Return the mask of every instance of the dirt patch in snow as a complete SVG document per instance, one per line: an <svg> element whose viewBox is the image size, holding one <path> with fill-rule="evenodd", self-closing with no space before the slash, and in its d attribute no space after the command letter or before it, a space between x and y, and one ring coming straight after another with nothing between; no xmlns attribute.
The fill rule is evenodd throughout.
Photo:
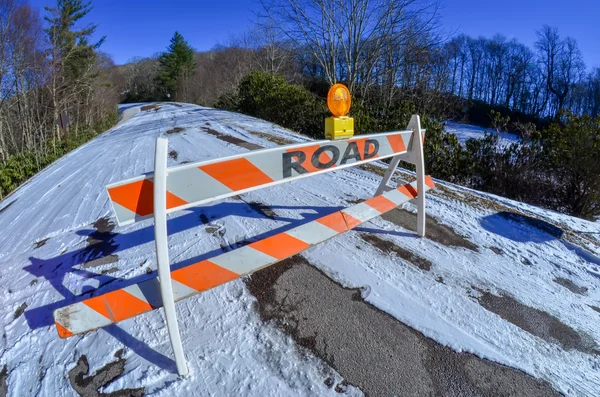
<svg viewBox="0 0 600 397"><path fill-rule="evenodd" d="M45 245L46 243L50 238L46 238L46 239L41 240L34 243L34 249L37 249Z"/></svg>
<svg viewBox="0 0 600 397"><path fill-rule="evenodd" d="M202 130L215 137L223 141L245 148L249 150L255 150L264 148L264 147L241 139L233 136L221 133L211 128L207 127L201 127Z"/></svg>
<svg viewBox="0 0 600 397"><path fill-rule="evenodd" d="M460 235L448 226L440 224L436 219L430 216L426 216L426 238L430 239L446 246L462 247L478 253L478 247L464 237ZM382 215L382 218L403 228L416 233L417 218L417 214L402 209L396 208Z"/></svg>
<svg viewBox="0 0 600 397"><path fill-rule="evenodd" d="M141 397L144 393L144 388L130 389L125 389L109 393L98 392L99 389L107 386L117 378L123 374L126 360L121 358L116 361L109 363L97 370L94 375L89 375L89 364L86 356L82 355L79 359L75 367L69 371L68 377L72 387L81 397Z"/></svg>
<svg viewBox="0 0 600 397"><path fill-rule="evenodd" d="M159 106L157 104L153 104L149 105L141 106L140 111L149 111L153 110L156 111L160 110L160 106Z"/></svg>
<svg viewBox="0 0 600 397"><path fill-rule="evenodd" d="M278 145L287 145L295 143L294 141L275 135L260 132L248 130L249 133L277 144Z"/></svg>
<svg viewBox="0 0 600 397"><path fill-rule="evenodd" d="M179 159L178 158L178 154L175 150L171 150L169 153L169 157L175 160Z"/></svg>
<svg viewBox="0 0 600 397"><path fill-rule="evenodd" d="M406 249L398 247L393 243L387 240L382 239L372 234L365 233L361 233L360 236L364 241L376 247L380 250L386 253L391 253L398 257L403 259L425 271L430 271L432 264L430 261Z"/></svg>
<svg viewBox="0 0 600 397"><path fill-rule="evenodd" d="M91 225L96 229L87 237L87 246L80 254L81 268L90 268L117 262L118 260L118 255L112 253L118 249L118 244L115 243L114 238L117 234L112 232L116 226L109 217L105 217L98 220Z"/></svg>
<svg viewBox="0 0 600 397"><path fill-rule="evenodd" d="M583 295L587 293L588 289L589 288L579 286L570 280L565 278L558 277L553 280L553 281L558 284L568 289L572 292L576 294Z"/></svg>
<svg viewBox="0 0 600 397"><path fill-rule="evenodd" d="M167 103L170 105L181 108L182 107L184 106L178 103Z"/></svg>
<svg viewBox="0 0 600 397"><path fill-rule="evenodd" d="M503 294L499 296L474 288L482 294L477 299L480 305L527 332L548 342L558 344L565 350L570 350L574 349L584 353L591 354L600 355L600 351L593 338L585 333L580 333L562 322L557 318L541 310L530 307L523 304L511 296Z"/></svg>
<svg viewBox="0 0 600 397"><path fill-rule="evenodd" d="M185 128L180 127L176 127L172 129L166 131L167 134L172 134L181 132L185 130Z"/></svg>
<svg viewBox="0 0 600 397"><path fill-rule="evenodd" d="M490 249L491 250L496 254L498 255L502 255L504 252L503 250L497 247L491 246Z"/></svg>
<svg viewBox="0 0 600 397"><path fill-rule="evenodd" d="M254 201L250 202L246 202L253 210L270 219L274 219L278 216L277 215L273 209L272 209L268 206L262 203Z"/></svg>
<svg viewBox="0 0 600 397"><path fill-rule="evenodd" d="M589 305L590 308L595 311L599 313L600 313L600 308L592 305Z"/></svg>
<svg viewBox="0 0 600 397"><path fill-rule="evenodd" d="M369 172L371 172L381 176L384 176L386 169L372 164L366 163L368 164L363 164L358 167L359 168Z"/></svg>
<svg viewBox="0 0 600 397"><path fill-rule="evenodd" d="M8 393L7 383L8 371L7 367L5 364L2 369L2 371L0 371L0 397L6 397Z"/></svg>
<svg viewBox="0 0 600 397"><path fill-rule="evenodd" d="M13 315L13 319L17 319L18 318L23 314L25 310L28 306L27 303L24 302L16 309Z"/></svg>
<svg viewBox="0 0 600 397"><path fill-rule="evenodd" d="M0 210L0 214L1 214L5 211L18 200L14 200L2 208Z"/></svg>
<svg viewBox="0 0 600 397"><path fill-rule="evenodd" d="M463 396L560 396L548 383L529 376L520 371L481 359L469 353L458 353L429 339L363 300L360 290L344 288L308 263L303 257L297 255L258 272L245 280L250 290L257 299L257 309L262 320L272 324L291 336L294 341L334 368L345 379L334 388L342 393L349 384L359 387L367 396L428 396L432 395ZM333 386L334 381L326 377L324 383Z"/></svg>

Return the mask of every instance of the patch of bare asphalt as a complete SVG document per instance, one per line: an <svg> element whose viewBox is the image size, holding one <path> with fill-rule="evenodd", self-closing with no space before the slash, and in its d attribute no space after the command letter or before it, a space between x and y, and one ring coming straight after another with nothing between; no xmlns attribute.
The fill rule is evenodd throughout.
<svg viewBox="0 0 600 397"><path fill-rule="evenodd" d="M175 160L179 159L178 158L178 154L175 150L171 150L169 153L169 157Z"/></svg>
<svg viewBox="0 0 600 397"><path fill-rule="evenodd" d="M481 306L529 333L551 343L559 344L563 349L568 350L574 349L584 353L591 354L600 355L600 351L593 338L585 333L580 333L562 322L557 318L541 310L530 307L523 304L511 296L504 294L499 296L474 288L482 294L477 299Z"/></svg>
<svg viewBox="0 0 600 397"><path fill-rule="evenodd" d="M168 134L172 134L181 132L185 130L185 128L180 127L176 127L172 129L171 129L165 132Z"/></svg>
<svg viewBox="0 0 600 397"><path fill-rule="evenodd" d="M478 253L478 247L464 237L460 235L448 226L440 224L435 218L426 215L426 238L430 239L447 246L463 247ZM382 218L403 228L416 233L417 218L417 214L400 208L396 208L382 215Z"/></svg>
<svg viewBox="0 0 600 397"><path fill-rule="evenodd" d="M118 235L112 232L116 226L109 217L99 218L92 226L96 229L87 237L87 246L80 254L80 259L83 264L79 267L84 268L89 268L117 262L118 260L118 255L112 253L117 250L118 246L114 241L114 237Z"/></svg>
<svg viewBox="0 0 600 397"><path fill-rule="evenodd" d="M261 132L248 130L249 133L251 134L267 140L271 142L275 143L279 145L287 145L295 143L294 141L275 135L264 133Z"/></svg>
<svg viewBox="0 0 600 397"><path fill-rule="evenodd" d="M16 309L13 315L13 318L16 319L20 317L28 306L27 303L24 302Z"/></svg>
<svg viewBox="0 0 600 397"><path fill-rule="evenodd" d="M223 141L245 148L249 150L255 150L264 148L264 147L254 143L248 142L239 138L229 135L221 133L211 128L207 127L201 127L202 130L215 137Z"/></svg>
<svg viewBox="0 0 600 397"><path fill-rule="evenodd" d="M119 269L119 268L115 266L108 269L102 270L101 273L103 275L114 273L118 271Z"/></svg>
<svg viewBox="0 0 600 397"><path fill-rule="evenodd" d="M312 266L302 257L298 255L253 274L246 282L251 292L257 299L257 308L262 320L270 322L291 336L297 344L307 349L334 368L350 384L357 386L368 396L555 396L559 395L548 383L531 377L520 371L481 359L471 354L456 352L429 339L363 300L359 289L346 289ZM345 387L343 381L335 386L335 390L344 391ZM324 379L325 384L333 386L331 379Z"/></svg>
<svg viewBox="0 0 600 397"><path fill-rule="evenodd" d="M149 105L145 105L140 108L140 111L149 111L153 110L157 111L160 110L160 106L159 106L156 104L151 104Z"/></svg>
<svg viewBox="0 0 600 397"><path fill-rule="evenodd" d="M365 233L360 233L360 237L366 242L376 247L380 250L386 253L390 253L394 254L398 257L403 259L423 270L428 271L431 269L432 263L428 260L408 250L399 247L387 240L382 239L373 234Z"/></svg>
<svg viewBox="0 0 600 397"><path fill-rule="evenodd" d="M178 107L182 107L183 105L176 103L167 103L170 105Z"/></svg>
<svg viewBox="0 0 600 397"><path fill-rule="evenodd" d="M1 214L5 211L18 200L14 200L12 201L8 204L2 208L0 210L0 214Z"/></svg>
<svg viewBox="0 0 600 397"><path fill-rule="evenodd" d="M1 372L0 370L0 397L6 397L8 393L7 383L8 373L7 365L4 365Z"/></svg>
<svg viewBox="0 0 600 397"><path fill-rule="evenodd" d="M587 293L588 289L587 287L583 287L579 286L570 280L565 278L558 277L553 279L553 281L558 284L568 289L572 292L576 294L583 295Z"/></svg>
<svg viewBox="0 0 600 397"><path fill-rule="evenodd" d="M95 375L89 375L89 364L86 356L82 355L79 359L75 367L69 371L68 377L72 387L81 397L141 397L144 393L144 388L132 389L124 389L109 393L105 393L97 391L102 387L106 387L122 374L124 370L126 360L120 357L115 361L109 363L96 371Z"/></svg>

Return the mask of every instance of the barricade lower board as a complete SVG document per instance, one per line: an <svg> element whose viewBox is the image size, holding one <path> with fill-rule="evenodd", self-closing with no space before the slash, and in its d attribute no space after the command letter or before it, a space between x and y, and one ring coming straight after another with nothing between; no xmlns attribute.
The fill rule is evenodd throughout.
<svg viewBox="0 0 600 397"><path fill-rule="evenodd" d="M175 301L181 300L283 260L349 230L417 197L416 181L389 191L381 195L294 228L221 255L189 265L171 272ZM98 296L55 310L54 317L58 333L63 338L97 329L141 314L162 306L159 283L157 277L133 285ZM425 191L435 187L432 179L428 175L425 180Z"/></svg>

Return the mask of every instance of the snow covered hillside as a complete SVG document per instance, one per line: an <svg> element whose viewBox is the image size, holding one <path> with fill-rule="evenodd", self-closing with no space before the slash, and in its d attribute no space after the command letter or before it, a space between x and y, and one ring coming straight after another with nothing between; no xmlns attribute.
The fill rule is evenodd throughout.
<svg viewBox="0 0 600 397"><path fill-rule="evenodd" d="M484 137L485 132L495 133L495 130L491 128L486 128L454 121L444 121L446 126L445 131L457 135L459 141L463 144L470 138L480 139ZM501 132L500 134L499 141L501 145L506 146L512 143L520 141L520 137L516 134L507 132Z"/></svg>
<svg viewBox="0 0 600 397"><path fill-rule="evenodd" d="M415 329L401 338L418 338L428 352L442 351L446 358L459 351L472 353L459 375L479 373L467 382L478 391L507 386L498 379L526 377L523 373L500 366L491 367L481 358L523 371L538 394L517 387L512 395L547 395L546 389L573 396L599 396L600 388L600 225L437 181L437 186L427 197L427 238L419 239L411 230L416 221L412 204L304 252L295 269L281 263L277 276L236 280L176 304L190 375L187 379L177 377L162 311L157 310L85 335L60 340L54 326L51 311L94 294L110 291L156 276L152 219L119 228L113 221L105 185L152 171L155 138L164 133L169 139L169 166L231 155L260 148L310 140L272 124L243 115L185 104L123 106L123 120L115 127L51 165L0 203L0 321L0 394L11 396L59 396L96 395L96 390L116 395L188 396L229 395L276 396L361 395L385 384L369 385L369 366L388 382L395 367L376 367L386 354L371 357L359 370L350 366L365 355L344 356L354 343L371 349L371 342L393 343L400 330L386 333L374 325L369 334L359 334L365 314L324 327L346 304L372 306L390 315L383 319ZM260 190L169 215L168 226L172 268L181 267L291 228L372 196L380 182L384 164L350 168ZM423 376L435 394L457 395L453 384L436 384L436 375L447 361L429 361L419 353L414 364L400 359L397 364L428 368ZM317 269L327 296L315 295L320 283L301 284L307 298L292 304L293 276L306 263ZM334 313L315 318L307 308L291 325L276 322L314 296L317 307L334 309ZM333 339L340 347L321 342L337 325L342 332ZM409 173L398 172L394 181L411 180ZM407 368L404 375L410 381L413 369ZM483 364L489 373L472 369ZM333 298L339 287L339 306Z"/></svg>

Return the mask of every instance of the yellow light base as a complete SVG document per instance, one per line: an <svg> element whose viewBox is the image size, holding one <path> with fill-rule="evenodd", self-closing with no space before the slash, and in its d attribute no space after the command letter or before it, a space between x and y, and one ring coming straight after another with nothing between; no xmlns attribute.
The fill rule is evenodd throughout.
<svg viewBox="0 0 600 397"><path fill-rule="evenodd" d="M330 117L325 119L325 135L326 139L333 140L337 140L351 138L354 134L354 119L351 117Z"/></svg>

